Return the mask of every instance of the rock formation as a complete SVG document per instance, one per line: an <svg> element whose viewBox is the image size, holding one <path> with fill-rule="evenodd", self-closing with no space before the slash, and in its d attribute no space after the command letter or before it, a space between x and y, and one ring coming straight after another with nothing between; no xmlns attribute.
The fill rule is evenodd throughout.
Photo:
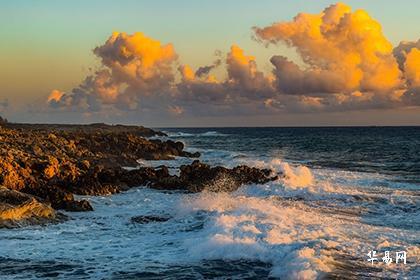
<svg viewBox="0 0 420 280"><path fill-rule="evenodd" d="M145 136L164 135L147 128L132 126L112 126L100 124L88 125L44 125L14 124L8 123L0 127L0 184L7 188L40 197L50 203L56 209L62 209L72 211L93 210L87 201L75 201L72 193L101 195L117 192L123 187L118 181L118 177L122 171L122 166L137 166L137 159L170 159L176 156L184 156L191 157L200 155L186 152L182 143L169 140L163 141L157 139L151 140L144 138ZM107 179L108 175L111 179Z"/></svg>
<svg viewBox="0 0 420 280"><path fill-rule="evenodd" d="M40 224L54 220L58 220L64 218L62 214L57 214L55 210L50 206L40 201L33 196L16 191L7 189L7 188L0 186L0 228L10 228L25 225L29 225Z"/></svg>
<svg viewBox="0 0 420 280"><path fill-rule="evenodd" d="M267 169L260 169L243 165L230 169L221 166L211 167L208 165L195 160L192 164L180 166L180 176L170 176L167 170L160 172L165 174L165 176L160 176L158 179L151 183L151 188L164 189L176 189L185 190L191 192L200 192L204 190L216 192L225 191L234 191L244 184L262 184L274 180L278 178L277 174L272 174L271 170Z"/></svg>
<svg viewBox="0 0 420 280"><path fill-rule="evenodd" d="M277 174L271 174L271 170L240 166L230 169L219 166L213 167L195 160L192 164L180 166L180 176L170 175L166 165L157 168L139 167L137 161L141 159L150 160L172 159L176 156L189 157L200 157L199 153L185 152L183 143L170 140L149 139L144 137L165 135L147 128L134 126L112 126L103 124L83 125L37 125L4 123L0 128L0 183L3 187L0 196L0 218L3 224L15 225L20 220L29 222L44 218L55 219L56 215L55 208L70 211L89 211L94 210L87 200L76 201L73 195L107 195L123 191L136 186L148 186L155 189L180 190L189 192L212 191L234 191L243 184L261 184L277 178ZM122 167L137 167L129 170Z"/></svg>

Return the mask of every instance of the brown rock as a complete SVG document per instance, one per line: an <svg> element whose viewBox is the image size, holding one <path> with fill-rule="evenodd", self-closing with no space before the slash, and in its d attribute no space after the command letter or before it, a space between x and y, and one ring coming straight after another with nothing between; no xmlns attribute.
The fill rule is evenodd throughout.
<svg viewBox="0 0 420 280"><path fill-rule="evenodd" d="M139 126L112 126L103 124L83 125L41 125L5 123L0 129L0 183L10 189L22 191L42 198L51 203L52 207L71 211L80 210L92 210L88 201L76 202L71 194L96 195L112 194L127 189L128 187L142 185L154 180L159 176L164 176L165 170L155 171L151 169L131 172L121 169L122 166L137 166L137 159L169 159L175 156L191 156L183 151L184 146L181 142L154 140L148 140L143 136L164 136L164 134Z"/></svg>
<svg viewBox="0 0 420 280"><path fill-rule="evenodd" d="M92 211L93 209L89 202L85 200L80 201L76 201L72 193L64 190L57 186L41 186L43 187L29 188L25 188L21 191L39 197L43 199L47 202L51 204L54 209L60 209L70 211Z"/></svg>
<svg viewBox="0 0 420 280"><path fill-rule="evenodd" d="M55 157L51 156L50 155L48 164L46 167L43 172L44 176L46 179L50 179L54 177L59 175L59 163L57 159Z"/></svg>
<svg viewBox="0 0 420 280"><path fill-rule="evenodd" d="M0 187L0 228L4 227L8 228L26 225L42 224L47 222L56 221L63 218L63 215L58 215L51 206L41 202L33 196L15 191L2 187Z"/></svg>

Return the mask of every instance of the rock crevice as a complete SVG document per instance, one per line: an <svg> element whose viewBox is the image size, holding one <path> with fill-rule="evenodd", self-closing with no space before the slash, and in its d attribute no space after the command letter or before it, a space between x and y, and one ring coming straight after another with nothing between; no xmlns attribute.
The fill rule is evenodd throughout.
<svg viewBox="0 0 420 280"><path fill-rule="evenodd" d="M94 210L87 200L77 201L73 195L107 195L117 193L136 186L142 186L163 190L181 190L189 192L212 191L234 191L244 184L261 184L277 178L270 170L250 167L242 165L231 169L220 166L212 167L197 160L188 165L180 166L180 176L170 175L166 165L155 168L138 166L137 160L163 160L172 159L177 156L194 158L199 157L200 153L190 153L184 150L184 143L169 140L151 139L145 138L152 136L164 136L164 134L143 127L99 124L87 125L36 125L4 123L0 128L0 183L3 187L0 196L0 219L9 221L32 221L45 218L56 219L56 210L77 211L89 211ZM136 167L127 171L122 167ZM10 198L13 203L9 203Z"/></svg>

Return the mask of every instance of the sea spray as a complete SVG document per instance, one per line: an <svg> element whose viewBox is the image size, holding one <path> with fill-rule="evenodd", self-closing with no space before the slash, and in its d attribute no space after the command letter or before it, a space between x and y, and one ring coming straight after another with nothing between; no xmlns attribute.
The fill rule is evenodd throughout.
<svg viewBox="0 0 420 280"><path fill-rule="evenodd" d="M276 159L272 159L269 165L272 169L278 169L284 174L283 181L287 187L292 188L302 188L307 187L313 184L314 180L313 174L309 168L305 166L301 165L293 166L290 164L279 159L275 158Z"/></svg>
<svg viewBox="0 0 420 280"><path fill-rule="evenodd" d="M322 248L322 240L327 237L331 237L334 232L331 227L324 227L325 218L315 214L311 217L307 216L306 210L302 210L303 205L284 205L277 200L252 197L236 193L215 193L205 192L184 201L182 205L182 211L205 211L209 213L209 217L206 222L202 231L184 243L188 251L188 255L197 260L210 259L220 259L235 260L244 259L268 262L273 265L272 276L281 277L288 275L287 279L294 279L293 276L302 277L320 275L331 270L329 263L331 258L323 255L304 245L318 243L317 247Z"/></svg>
<svg viewBox="0 0 420 280"><path fill-rule="evenodd" d="M352 128L348 134L330 132L325 139L325 129L298 129L272 128L256 129L226 129L216 130L229 135L229 142L225 136L181 137L189 148L202 152L201 160L207 163L232 167L241 164L258 167L270 167L276 172L282 171L287 175L277 181L259 185L246 185L232 193L217 193L205 192L196 194L154 190L143 187L136 188L124 193L105 197L83 197L93 204L95 211L87 213L68 213L73 218L63 223L41 228L29 228L17 231L0 232L0 274L7 279L32 279L46 273L59 273L59 277L73 279L81 275L86 278L134 279L148 276L167 279L186 278L266 278L270 275L283 279L314 279L323 277L342 278L363 278L369 275L374 278L399 278L416 279L419 274L419 198L418 183L400 179L397 175L384 172L404 169L404 175L413 170L412 175L417 179L416 158L416 152L405 155L400 150L395 158L387 149L395 147L389 143L399 143L408 151L417 151L419 136L413 132L414 137L405 135L402 131L390 138L387 131L378 135L378 130L355 137ZM407 265L378 263L373 266L367 260L368 250L377 250L379 257L387 250L393 252L407 250ZM172 217L167 221L144 224L131 223L131 218L141 215L159 215ZM183 163L179 158L173 161L161 162L147 162L154 167L164 163L174 171ZM357 146L361 137L375 138L375 146ZM362 161L354 157L356 153L346 153L349 147L367 155ZM178 130L194 134L204 134L208 129L190 130ZM300 170L299 166L306 166L312 175ZM299 179L297 185L290 182L293 175ZM384 157L388 166L377 165ZM322 142L314 141L320 135ZM283 164L289 165L291 173Z"/></svg>

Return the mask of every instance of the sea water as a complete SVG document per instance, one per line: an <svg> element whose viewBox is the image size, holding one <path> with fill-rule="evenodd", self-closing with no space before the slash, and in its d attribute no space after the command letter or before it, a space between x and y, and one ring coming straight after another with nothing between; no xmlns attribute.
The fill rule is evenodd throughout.
<svg viewBox="0 0 420 280"><path fill-rule="evenodd" d="M346 279L381 278L420 279L420 127L372 127L368 128L199 128L165 129L170 138L184 142L187 150L200 152L202 162L230 167L242 164L269 169L285 175L276 181L260 185L246 185L232 193L215 193L205 192L192 194L176 191L159 191L140 186L124 193L101 197L82 197L92 202L95 212L67 213L71 219L62 223L0 231L0 279L32 279L42 277L60 279L257 279L271 278L292 279L314 279L331 278ZM172 174L177 174L179 165L190 163L192 159L178 158L172 161L140 161L145 166L169 165ZM131 218L140 215L159 215L172 217L167 221L138 224L131 222ZM406 252L406 261L395 259L398 252ZM382 259L387 251L391 260L386 262ZM223 190L223 181L216 182Z"/></svg>

